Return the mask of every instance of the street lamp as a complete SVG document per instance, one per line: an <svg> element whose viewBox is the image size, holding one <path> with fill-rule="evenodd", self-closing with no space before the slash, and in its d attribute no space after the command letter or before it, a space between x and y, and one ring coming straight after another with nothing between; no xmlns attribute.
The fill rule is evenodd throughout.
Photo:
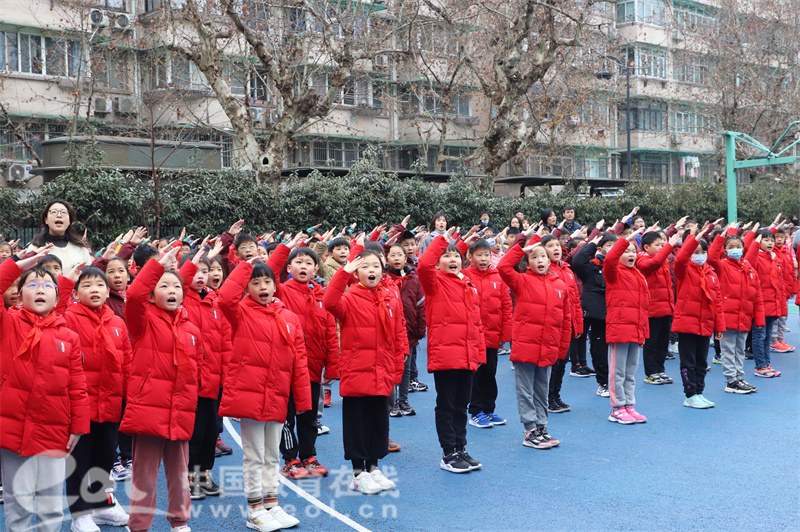
<svg viewBox="0 0 800 532"><path fill-rule="evenodd" d="M630 88L630 67L617 57L606 55L600 55L601 58L612 60L625 70L626 76L626 86L627 90L626 103L626 112L627 156L627 173L626 177L630 179L632 165L631 158L631 111ZM603 80L610 80L614 75L606 69L604 64L603 69L595 73L595 78Z"/></svg>

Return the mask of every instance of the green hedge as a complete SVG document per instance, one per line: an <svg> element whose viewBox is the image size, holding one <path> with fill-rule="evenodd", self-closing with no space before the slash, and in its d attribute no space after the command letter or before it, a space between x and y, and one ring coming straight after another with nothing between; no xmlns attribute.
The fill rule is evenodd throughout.
<svg viewBox="0 0 800 532"><path fill-rule="evenodd" d="M357 163L346 176L328 176L316 171L307 177L289 179L276 194L273 188L254 185L247 175L238 172L174 174L164 179L160 191L163 205L161 228L187 226L188 232L198 235L219 233L237 219L246 219L246 229L256 232L276 229L297 230L319 223L326 227L356 222L362 230L385 222L396 223L409 213L414 225L426 223L435 212L445 212L453 223L466 227L475 223L483 210L488 211L495 225L502 229L519 209L535 221L543 208L553 207L559 212L566 205L576 205L576 218L586 224L603 218L610 222L627 214L636 204L647 221L672 222L686 214L700 221L724 217L727 211L725 186L708 183L699 183L670 187L655 185L646 181L634 181L626 187L624 196L616 198L580 198L576 190L578 181L556 194L546 193L524 198L499 198L485 194L462 177L454 176L443 188L416 178L402 179L386 174L367 158ZM0 188L0 232L14 235L13 228L36 226L38 212L51 197L62 198L72 203L79 214L78 227L88 227L91 240L102 245L111 238L133 226L146 225L152 230L155 218L153 182L118 172L81 167L48 183L40 190L24 196L17 190ZM739 186L739 216L741 220L771 221L779 211L785 215L800 214L800 196L797 177L784 177L781 182L764 178L755 184Z"/></svg>

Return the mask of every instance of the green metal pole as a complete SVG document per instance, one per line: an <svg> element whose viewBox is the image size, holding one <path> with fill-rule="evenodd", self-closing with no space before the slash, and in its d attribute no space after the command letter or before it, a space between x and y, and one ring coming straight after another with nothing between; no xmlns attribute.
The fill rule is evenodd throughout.
<svg viewBox="0 0 800 532"><path fill-rule="evenodd" d="M736 140L734 136L729 132L725 132L726 162L727 193L728 215L728 222L731 223L738 221L737 204L736 176L734 165L735 160Z"/></svg>

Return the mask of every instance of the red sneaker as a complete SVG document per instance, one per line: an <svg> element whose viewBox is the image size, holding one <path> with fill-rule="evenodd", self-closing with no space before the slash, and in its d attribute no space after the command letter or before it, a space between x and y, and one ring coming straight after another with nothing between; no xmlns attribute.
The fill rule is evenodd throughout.
<svg viewBox="0 0 800 532"><path fill-rule="evenodd" d="M785 341L781 341L780 344L789 351L795 351L795 347L788 344Z"/></svg>
<svg viewBox="0 0 800 532"><path fill-rule="evenodd" d="M388 451L391 452L397 452L401 450L401 446L390 439L388 441Z"/></svg>
<svg viewBox="0 0 800 532"><path fill-rule="evenodd" d="M329 389L325 389L324 392L324 407L330 407L331 405L331 390Z"/></svg>
<svg viewBox="0 0 800 532"><path fill-rule="evenodd" d="M230 455L233 453L233 449L222 442L221 437L218 437L216 444L216 451L220 453L222 454L220 455Z"/></svg>
<svg viewBox="0 0 800 532"><path fill-rule="evenodd" d="M280 473L286 477L295 480L305 478L309 476L308 470L304 468L300 460L296 459L286 462Z"/></svg>
<svg viewBox="0 0 800 532"><path fill-rule="evenodd" d="M319 477L328 475L329 471L326 467L322 465L317 461L316 457L311 457L302 461L303 467L307 470L310 476L315 477Z"/></svg>
<svg viewBox="0 0 800 532"><path fill-rule="evenodd" d="M774 377L777 377L781 375L781 372L777 370L775 370L771 365L767 365L767 370L772 371Z"/></svg>

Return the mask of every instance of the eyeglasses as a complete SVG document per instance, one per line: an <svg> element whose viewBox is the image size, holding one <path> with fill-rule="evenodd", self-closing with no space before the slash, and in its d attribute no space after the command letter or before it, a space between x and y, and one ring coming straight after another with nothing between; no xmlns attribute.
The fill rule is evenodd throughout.
<svg viewBox="0 0 800 532"><path fill-rule="evenodd" d="M27 282L22 286L29 289L36 290L41 287L47 290L56 290L56 285L51 282L41 282L33 281L31 282Z"/></svg>
<svg viewBox="0 0 800 532"><path fill-rule="evenodd" d="M57 210L53 209L48 211L50 215L55 216L66 216L70 213L66 210Z"/></svg>

